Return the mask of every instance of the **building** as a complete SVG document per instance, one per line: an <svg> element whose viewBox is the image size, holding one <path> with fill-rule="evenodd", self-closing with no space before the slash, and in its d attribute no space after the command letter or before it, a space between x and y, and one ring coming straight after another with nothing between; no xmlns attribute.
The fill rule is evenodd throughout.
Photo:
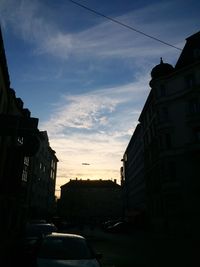
<svg viewBox="0 0 200 267"><path fill-rule="evenodd" d="M142 138L142 129L141 124L138 124L128 145L125 152L122 160L123 164L122 171L123 169L122 177L125 179L122 179L124 207L124 216L130 221L134 221L135 217L139 215L144 213L146 209L145 194L144 166L144 148Z"/></svg>
<svg viewBox="0 0 200 267"><path fill-rule="evenodd" d="M199 207L200 199L200 182L198 178L200 177L200 167L199 163L200 155L200 32L197 33L187 38L185 46L175 66L165 63L161 60L160 64L154 67L151 72L150 91L142 111L139 117L139 124L141 129L141 133L143 152L143 160L140 161L140 168L144 170L140 178L142 184L144 180L144 190L140 192L142 198L145 196L146 213L154 228L175 233L179 232L188 234L200 232L198 226L200 222L200 211ZM134 140L137 141L137 134L134 133L131 141L129 145L134 151L128 147L124 155L127 161L124 165L124 185L128 192L127 196L129 204L132 200L136 204L136 193L139 188L135 183L134 189L130 185L130 183L134 184L136 168L130 161L134 161L134 155L138 153L138 149L134 147Z"/></svg>
<svg viewBox="0 0 200 267"><path fill-rule="evenodd" d="M76 179L70 181L61 187L60 208L60 215L68 221L85 223L96 222L101 222L107 220L107 219L118 218L122 216L122 207L121 190L121 186L116 183L116 181L108 180L80 180Z"/></svg>
<svg viewBox="0 0 200 267"><path fill-rule="evenodd" d="M38 126L38 119L31 117L31 113L24 105L23 101L17 97L15 91L10 86L10 81L4 47L1 30L0 28L0 126L0 215L0 234L6 238L14 236L22 230L28 218L36 216L47 217L54 215L55 211L55 188L57 165L58 160L55 154L55 151L51 149L46 131L39 131Z"/></svg>
<svg viewBox="0 0 200 267"><path fill-rule="evenodd" d="M39 148L38 129L37 127L38 123L38 118L32 118L29 110L25 108L22 100L16 96L15 91L10 88L10 81L4 47L1 31L0 29L0 126L0 196L0 233L3 238L4 234L7 237L15 232L18 232L22 226L25 218L26 210L27 177L27 169L29 164L28 157L34 155Z"/></svg>
<svg viewBox="0 0 200 267"><path fill-rule="evenodd" d="M56 211L55 200L55 189L57 168L57 164L58 160L55 154L55 152L50 146L47 131L39 131L40 144L40 148L38 152L34 156L30 158L29 179L28 192L29 190L27 197L29 218L52 218Z"/></svg>

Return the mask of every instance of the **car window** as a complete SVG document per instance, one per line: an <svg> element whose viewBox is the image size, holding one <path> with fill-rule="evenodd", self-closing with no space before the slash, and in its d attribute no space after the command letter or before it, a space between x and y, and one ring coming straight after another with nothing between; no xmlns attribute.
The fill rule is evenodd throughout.
<svg viewBox="0 0 200 267"><path fill-rule="evenodd" d="M67 259L71 260L76 259L89 259L93 258L93 254L89 247L84 239L68 238L45 238L42 243L39 252L39 257L41 258L56 259Z"/></svg>
<svg viewBox="0 0 200 267"><path fill-rule="evenodd" d="M26 228L26 235L29 236L40 236L42 234L46 234L51 233L57 231L57 229L54 225L48 224L28 224Z"/></svg>

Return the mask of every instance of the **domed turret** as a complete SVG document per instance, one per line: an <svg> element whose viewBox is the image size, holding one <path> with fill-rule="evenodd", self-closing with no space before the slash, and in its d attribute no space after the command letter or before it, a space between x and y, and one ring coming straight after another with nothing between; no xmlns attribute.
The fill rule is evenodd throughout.
<svg viewBox="0 0 200 267"><path fill-rule="evenodd" d="M163 63L162 57L160 63L160 64L157 65L152 69L151 74L152 79L155 79L169 74L173 72L174 71L174 67L171 65L167 63Z"/></svg>

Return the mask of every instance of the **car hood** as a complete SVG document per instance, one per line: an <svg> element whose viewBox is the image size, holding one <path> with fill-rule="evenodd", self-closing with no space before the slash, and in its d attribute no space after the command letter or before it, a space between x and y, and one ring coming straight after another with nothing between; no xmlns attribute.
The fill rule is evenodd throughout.
<svg viewBox="0 0 200 267"><path fill-rule="evenodd" d="M37 266L40 267L75 267L101 267L96 259L72 260L65 260L49 259L45 259L39 258L37 261Z"/></svg>

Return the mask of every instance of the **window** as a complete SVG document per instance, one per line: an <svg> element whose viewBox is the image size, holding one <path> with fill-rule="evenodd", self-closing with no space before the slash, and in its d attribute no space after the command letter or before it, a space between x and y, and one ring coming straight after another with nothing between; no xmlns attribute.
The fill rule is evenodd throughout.
<svg viewBox="0 0 200 267"><path fill-rule="evenodd" d="M168 132L166 135L165 133L165 144L167 149L171 148L171 136Z"/></svg>
<svg viewBox="0 0 200 267"><path fill-rule="evenodd" d="M163 84L161 84L159 88L159 90L158 97L162 97L166 96L166 86Z"/></svg>
<svg viewBox="0 0 200 267"><path fill-rule="evenodd" d="M195 59L199 59L200 57L200 49L196 48L196 50L195 48L193 52L193 56Z"/></svg>
<svg viewBox="0 0 200 267"><path fill-rule="evenodd" d="M200 101L197 99L192 99L189 103L189 110L190 114L193 114L200 113Z"/></svg>
<svg viewBox="0 0 200 267"><path fill-rule="evenodd" d="M200 129L196 131L196 137L197 141L199 141L200 143Z"/></svg>
<svg viewBox="0 0 200 267"><path fill-rule="evenodd" d="M159 120L160 122L164 122L168 121L169 117L169 115L168 108L166 107L161 107L161 109L159 111Z"/></svg>
<svg viewBox="0 0 200 267"><path fill-rule="evenodd" d="M162 107L162 116L164 121L168 120L169 116L168 112L168 108L166 107Z"/></svg>
<svg viewBox="0 0 200 267"><path fill-rule="evenodd" d="M185 79L186 89L194 88L193 87L195 84L195 79L193 74L187 74L189 75L185 76Z"/></svg>
<svg viewBox="0 0 200 267"><path fill-rule="evenodd" d="M24 164L22 174L22 181L27 182L28 175L29 161L29 157L24 157Z"/></svg>
<svg viewBox="0 0 200 267"><path fill-rule="evenodd" d="M128 159L126 152L124 155L124 161L126 162Z"/></svg>
<svg viewBox="0 0 200 267"><path fill-rule="evenodd" d="M27 176L27 170L25 168L22 173L22 181L27 182L27 178L28 174Z"/></svg>
<svg viewBox="0 0 200 267"><path fill-rule="evenodd" d="M0 85L0 109L2 108L2 110L1 109L0 111L0 112L3 111L3 110L2 106L3 107L4 98L3 100L3 89Z"/></svg>
<svg viewBox="0 0 200 267"><path fill-rule="evenodd" d="M29 164L29 157L24 157L24 164L28 166Z"/></svg>
<svg viewBox="0 0 200 267"><path fill-rule="evenodd" d="M22 145L24 140L23 141L23 137L17 137L17 140L18 144Z"/></svg>
<svg viewBox="0 0 200 267"><path fill-rule="evenodd" d="M200 142L200 127L198 127L194 129L195 135L195 140L198 142Z"/></svg>
<svg viewBox="0 0 200 267"><path fill-rule="evenodd" d="M169 178L170 180L174 180L176 177L176 163L174 162L169 162L168 164Z"/></svg>
<svg viewBox="0 0 200 267"><path fill-rule="evenodd" d="M163 147L163 139L162 135L159 135L158 139L159 145L159 147L162 151Z"/></svg>

